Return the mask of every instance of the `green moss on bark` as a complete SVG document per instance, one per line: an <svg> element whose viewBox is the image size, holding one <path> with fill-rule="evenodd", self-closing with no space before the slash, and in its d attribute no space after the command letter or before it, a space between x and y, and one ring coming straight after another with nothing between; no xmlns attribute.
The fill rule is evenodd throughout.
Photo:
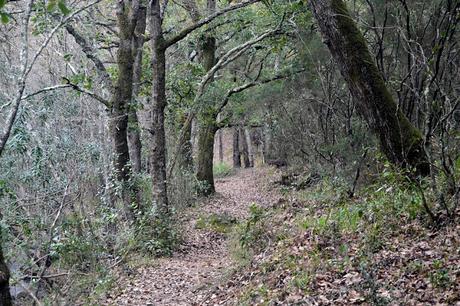
<svg viewBox="0 0 460 306"><path fill-rule="evenodd" d="M343 0L311 0L310 4L313 14L317 20L322 34L349 87L351 93L358 103L358 110L378 137L383 151L392 162L401 166L415 168L421 174L428 174L429 167L423 147L423 139L421 134L402 113L388 89L373 60L364 37L353 20Z"/></svg>

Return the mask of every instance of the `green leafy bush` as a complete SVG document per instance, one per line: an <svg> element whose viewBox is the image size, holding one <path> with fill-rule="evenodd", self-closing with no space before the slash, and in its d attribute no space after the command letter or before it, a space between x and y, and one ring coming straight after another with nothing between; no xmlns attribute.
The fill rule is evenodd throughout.
<svg viewBox="0 0 460 306"><path fill-rule="evenodd" d="M176 224L171 216L161 216L154 214L143 216L140 220L136 230L137 234L134 240L136 244L144 251L157 257L166 256L170 256L173 252L180 242L180 237L179 232L175 225Z"/></svg>
<svg viewBox="0 0 460 306"><path fill-rule="evenodd" d="M225 163L216 163L218 164L214 164L213 169L214 176L219 177L223 177L227 176L231 174L233 170L232 167Z"/></svg>

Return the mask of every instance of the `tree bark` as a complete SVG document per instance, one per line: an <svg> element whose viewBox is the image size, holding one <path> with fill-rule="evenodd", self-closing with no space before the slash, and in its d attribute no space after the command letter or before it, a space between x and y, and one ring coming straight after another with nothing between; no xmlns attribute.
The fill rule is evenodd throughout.
<svg viewBox="0 0 460 306"><path fill-rule="evenodd" d="M131 102L133 89L133 64L134 60L132 46L132 41L134 34L134 25L130 22L126 6L121 1L117 10L117 21L119 33L119 47L117 51L117 57L118 77L115 85L111 103L112 107L110 115L110 130L112 134L115 158L114 163L117 179L121 182L125 182L129 180L131 170L129 165L130 159L127 137L128 119L128 109Z"/></svg>
<svg viewBox="0 0 460 306"><path fill-rule="evenodd" d="M202 190L203 195L209 195L215 192L214 184L213 169L214 144L215 134L218 130L216 122L217 122L217 111L213 108L210 112L201 114L199 122L197 162L197 171L196 175L198 180L206 182L209 187ZM216 50L216 38L211 34L206 32L200 39L200 48L199 55L200 61L205 71L207 72L211 70L215 64L216 60L215 54ZM216 0L207 0L207 11L209 15L213 14L215 12L216 4Z"/></svg>
<svg viewBox="0 0 460 306"><path fill-rule="evenodd" d="M241 163L239 145L239 133L238 128L234 127L233 132L233 167L235 168L239 168L241 167Z"/></svg>
<svg viewBox="0 0 460 306"><path fill-rule="evenodd" d="M251 139L251 132L250 128L245 127L243 131L248 148L249 160L249 167L254 167L254 150L253 145Z"/></svg>
<svg viewBox="0 0 460 306"><path fill-rule="evenodd" d="M138 106L137 100L139 93L141 81L142 71L143 46L145 41L144 36L146 28L146 7L140 7L139 9L138 16L133 38L132 45L134 55L133 78L133 88L132 101L129 108L128 122L128 137L131 161L132 161L132 169L134 173L140 173L142 168L142 163L141 154L142 148L140 128L137 112Z"/></svg>
<svg viewBox="0 0 460 306"><path fill-rule="evenodd" d="M167 216L169 212L167 191L166 170L166 142L164 122L164 112L166 105L165 71L166 67L166 61L165 54L166 50L165 45L162 28L162 22L160 4L159 0L152 0L150 3L150 19L151 47L152 53L151 57L152 75L152 102L150 131L152 139L152 146L151 150L152 158L152 166L153 200L156 205L158 213L163 216Z"/></svg>
<svg viewBox="0 0 460 306"><path fill-rule="evenodd" d="M201 191L202 195L206 196L215 193L213 170L214 145L215 135L218 129L217 125L215 123L215 119L199 129L198 140L198 147L199 147L197 159L197 180L203 182L207 182L207 188L205 188Z"/></svg>
<svg viewBox="0 0 460 306"><path fill-rule="evenodd" d="M415 168L419 174L425 175L429 173L429 166L426 155L423 149L423 139L421 134L409 121L398 107L386 86L371 56L364 38L352 18L343 0L310 0L309 5L319 27L320 31L348 86L352 96L356 99L359 113L366 119L373 132L378 136L382 150L390 161L400 166Z"/></svg>
<svg viewBox="0 0 460 306"><path fill-rule="evenodd" d="M223 138L223 129L220 129L218 132L218 137L219 155L219 162L222 163L223 163L224 159Z"/></svg>
<svg viewBox="0 0 460 306"><path fill-rule="evenodd" d="M247 142L245 133L243 128L238 128L242 145L242 153L244 165L245 168L249 168L251 166L250 164L249 153L248 144Z"/></svg>

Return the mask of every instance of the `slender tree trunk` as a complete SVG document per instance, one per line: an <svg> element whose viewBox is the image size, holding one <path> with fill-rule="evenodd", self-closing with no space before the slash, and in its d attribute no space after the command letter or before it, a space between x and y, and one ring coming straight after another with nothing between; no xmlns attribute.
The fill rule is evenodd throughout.
<svg viewBox="0 0 460 306"><path fill-rule="evenodd" d="M218 129L213 120L212 123L207 124L199 129L198 142L198 147L199 147L197 159L197 180L206 182L208 184L208 188L204 188L201 195L205 195L206 196L215 193L213 170L214 145L215 135Z"/></svg>
<svg viewBox="0 0 460 306"><path fill-rule="evenodd" d="M132 168L134 173L140 173L142 168L141 157L142 146L140 128L137 112L138 107L137 100L139 94L142 72L142 65L144 37L146 26L146 7L140 7L139 9L137 21L132 44L134 55L133 78L133 98L129 108L128 138L130 151L130 155L132 163Z"/></svg>
<svg viewBox="0 0 460 306"><path fill-rule="evenodd" d="M10 273L8 267L5 262L3 254L2 246L0 244L0 305L5 306L10 306L12 305L12 301L10 293L9 284ZM0 237L1 239L1 234Z"/></svg>
<svg viewBox="0 0 460 306"><path fill-rule="evenodd" d="M242 153L244 165L245 168L249 168L250 166L249 152L248 145L246 138L245 133L243 128L238 128L242 145Z"/></svg>
<svg viewBox="0 0 460 306"><path fill-rule="evenodd" d="M239 133L238 128L234 127L233 134L233 167L235 168L239 168L241 167L241 163L239 145Z"/></svg>
<svg viewBox="0 0 460 306"><path fill-rule="evenodd" d="M271 133L271 129L269 124L265 124L263 130L263 140L262 151L263 163L267 163L271 158L272 154L271 153L272 148L271 144L272 138Z"/></svg>
<svg viewBox="0 0 460 306"><path fill-rule="evenodd" d="M219 155L219 162L222 163L223 163L224 159L223 139L223 134L224 130L223 129L219 129L221 130L218 130L218 137Z"/></svg>
<svg viewBox="0 0 460 306"><path fill-rule="evenodd" d="M383 151L392 162L401 166L408 166L416 168L419 173L425 175L429 173L429 165L423 149L423 139L421 134L409 121L398 107L386 86L370 54L364 38L351 17L343 0L310 0L309 4L326 44L339 67L352 95L357 101L358 110L378 137Z"/></svg>
<svg viewBox="0 0 460 306"><path fill-rule="evenodd" d="M166 142L164 122L164 111L166 106L165 75L166 64L164 40L162 29L161 13L159 0L152 0L150 3L150 21L151 43L152 54L151 58L152 74L152 101L150 133L152 138L152 146L151 150L152 158L152 166L153 198L154 202L157 206L157 210L160 215L167 216L169 212L167 191L166 170Z"/></svg>
<svg viewBox="0 0 460 306"><path fill-rule="evenodd" d="M182 159L181 163L182 163L184 168L190 170L194 169L193 168L193 152L192 133L192 124L191 124L186 128L184 137L186 139L184 144L181 148L181 155Z"/></svg>
<svg viewBox="0 0 460 306"><path fill-rule="evenodd" d="M251 139L251 132L250 128L244 128L243 132L244 132L245 137L248 148L249 160L249 167L254 167L254 150L253 145Z"/></svg>

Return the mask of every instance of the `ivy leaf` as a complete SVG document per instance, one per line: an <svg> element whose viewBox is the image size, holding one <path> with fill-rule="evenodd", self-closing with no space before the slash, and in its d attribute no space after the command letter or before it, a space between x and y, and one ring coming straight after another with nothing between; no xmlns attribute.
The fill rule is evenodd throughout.
<svg viewBox="0 0 460 306"><path fill-rule="evenodd" d="M0 17L1 23L5 24L8 23L10 18L8 13L0 12Z"/></svg>
<svg viewBox="0 0 460 306"><path fill-rule="evenodd" d="M63 15L67 15L71 12L70 11L67 7L64 0L62 0L58 2L58 6Z"/></svg>
<svg viewBox="0 0 460 306"><path fill-rule="evenodd" d="M64 55L64 59L66 62L70 61L73 55L69 53L68 53Z"/></svg>
<svg viewBox="0 0 460 306"><path fill-rule="evenodd" d="M6 5L7 1L8 0L0 0L0 9L4 7Z"/></svg>

